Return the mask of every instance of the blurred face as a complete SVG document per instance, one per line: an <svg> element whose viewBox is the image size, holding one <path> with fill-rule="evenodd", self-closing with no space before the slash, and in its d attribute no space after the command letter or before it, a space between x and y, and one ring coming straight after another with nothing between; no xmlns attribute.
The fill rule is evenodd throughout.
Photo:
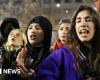
<svg viewBox="0 0 100 80"><path fill-rule="evenodd" d="M44 33L42 29L39 24L35 23L33 23L29 25L27 33L28 39L28 40L32 46L37 46L42 45L42 43L44 39Z"/></svg>
<svg viewBox="0 0 100 80"><path fill-rule="evenodd" d="M67 40L69 29L70 31L70 23L61 23L59 28L58 33L59 38L63 44L65 44Z"/></svg>
<svg viewBox="0 0 100 80"><path fill-rule="evenodd" d="M95 28L94 23L92 17L88 11L84 10L84 11L79 12L76 18L76 25L75 29L76 27L76 31L78 38L81 40L79 41L86 42L87 42L91 40L94 36L95 32L95 30L94 26Z"/></svg>
<svg viewBox="0 0 100 80"><path fill-rule="evenodd" d="M19 29L15 29L11 31L8 36L8 45L11 46L21 47L23 44L23 40L21 31Z"/></svg>

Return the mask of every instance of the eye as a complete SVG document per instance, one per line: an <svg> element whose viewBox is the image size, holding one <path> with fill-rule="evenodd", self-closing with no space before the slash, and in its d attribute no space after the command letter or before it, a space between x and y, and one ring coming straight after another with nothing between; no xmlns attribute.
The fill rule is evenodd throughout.
<svg viewBox="0 0 100 80"><path fill-rule="evenodd" d="M41 30L43 29L39 26L41 25L37 25L35 26L36 30Z"/></svg>
<svg viewBox="0 0 100 80"><path fill-rule="evenodd" d="M93 20L91 18L87 18L86 21L87 22L91 22Z"/></svg>
<svg viewBox="0 0 100 80"><path fill-rule="evenodd" d="M68 27L66 27L67 32L70 28Z"/></svg>
<svg viewBox="0 0 100 80"><path fill-rule="evenodd" d="M28 28L28 29L32 29L32 25L31 24Z"/></svg>
<svg viewBox="0 0 100 80"><path fill-rule="evenodd" d="M62 26L60 29L59 27L59 30L63 30Z"/></svg>
<svg viewBox="0 0 100 80"><path fill-rule="evenodd" d="M41 28L37 26L36 29L38 30L42 29Z"/></svg>
<svg viewBox="0 0 100 80"><path fill-rule="evenodd" d="M76 23L80 23L81 21L81 19L76 19Z"/></svg>
<svg viewBox="0 0 100 80"><path fill-rule="evenodd" d="M8 34L11 35L13 35L13 33Z"/></svg>
<svg viewBox="0 0 100 80"><path fill-rule="evenodd" d="M16 37L19 37L21 35L18 33L17 32Z"/></svg>

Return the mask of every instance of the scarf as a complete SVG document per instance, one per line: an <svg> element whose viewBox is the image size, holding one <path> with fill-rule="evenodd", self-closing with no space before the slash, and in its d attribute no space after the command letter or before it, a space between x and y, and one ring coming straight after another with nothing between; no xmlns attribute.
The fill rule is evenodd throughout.
<svg viewBox="0 0 100 80"><path fill-rule="evenodd" d="M56 39L58 40L56 41L52 50L53 51L57 50L58 49L63 47L64 46L61 41L60 39Z"/></svg>

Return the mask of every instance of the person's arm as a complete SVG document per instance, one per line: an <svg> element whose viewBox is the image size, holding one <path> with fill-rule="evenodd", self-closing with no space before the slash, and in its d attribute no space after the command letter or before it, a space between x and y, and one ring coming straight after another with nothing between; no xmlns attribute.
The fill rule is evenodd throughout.
<svg viewBox="0 0 100 80"><path fill-rule="evenodd" d="M25 64L27 53L27 49L26 48L22 48L22 49L18 54L16 60L17 64L17 68L19 68L21 73L20 74L21 77L24 78L28 78L32 77L32 75L36 72L34 70L30 68L28 70L25 66Z"/></svg>

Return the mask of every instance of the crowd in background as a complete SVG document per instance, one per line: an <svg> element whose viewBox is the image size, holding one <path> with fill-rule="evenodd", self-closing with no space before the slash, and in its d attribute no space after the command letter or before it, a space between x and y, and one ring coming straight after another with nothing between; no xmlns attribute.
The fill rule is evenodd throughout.
<svg viewBox="0 0 100 80"><path fill-rule="evenodd" d="M52 24L48 18L43 16L34 16L26 27L25 32L22 31L17 18L8 17L3 20L0 26L1 39L0 40L0 52L2 60L0 61L2 64L2 69L20 69L20 74L4 74L0 75L0 80L100 80L100 18L99 14L91 7L85 5L81 5L76 11L73 15L72 19L66 18L61 19L58 24L58 27L57 36L56 40L51 43L52 40L54 35L51 33L53 32L52 28Z"/></svg>

